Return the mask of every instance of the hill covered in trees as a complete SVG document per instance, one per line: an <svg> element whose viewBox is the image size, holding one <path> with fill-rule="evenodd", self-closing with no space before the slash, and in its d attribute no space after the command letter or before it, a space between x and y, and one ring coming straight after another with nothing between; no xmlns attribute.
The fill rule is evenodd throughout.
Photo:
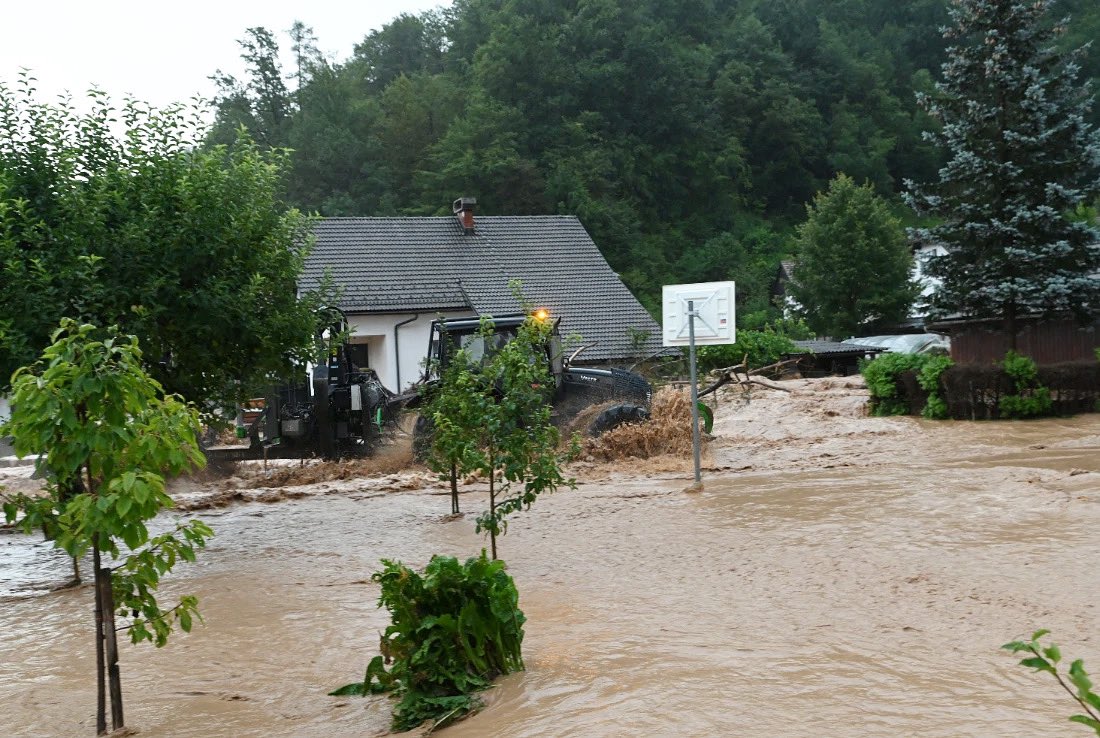
<svg viewBox="0 0 1100 738"><path fill-rule="evenodd" d="M579 216L610 263L645 303L654 306L662 283L736 278L743 326L761 323L769 309L767 287L781 257L794 254L793 227L805 218L805 204L839 172L871 185L909 218L898 197L904 179L934 180L943 156L920 135L933 124L916 104L915 92L930 92L945 58L946 0L743 0L735 2L688 0L455 0L454 6L416 16L404 15L365 37L346 61L336 64L319 54L311 30L299 24L283 40L262 27L248 30L241 42L249 78L238 80L222 75L212 143L230 143L241 124L262 144L293 149L288 195L294 205L325 215L437 214L462 194L478 197L480 211L491 214L569 213ZM1075 48L1100 33L1100 6L1086 0L1062 0L1056 11L1073 17L1062 45ZM1100 52L1086 58L1083 78L1100 77ZM279 67L279 43L294 51L290 70Z"/></svg>

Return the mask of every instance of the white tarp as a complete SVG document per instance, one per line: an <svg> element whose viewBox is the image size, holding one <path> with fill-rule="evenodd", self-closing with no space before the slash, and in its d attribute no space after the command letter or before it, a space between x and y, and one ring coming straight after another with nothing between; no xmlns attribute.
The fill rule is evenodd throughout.
<svg viewBox="0 0 1100 738"><path fill-rule="evenodd" d="M937 351L948 352L950 348L949 338L941 334L929 333L921 334L905 334L847 338L844 343L883 348L891 352L909 354L928 353Z"/></svg>

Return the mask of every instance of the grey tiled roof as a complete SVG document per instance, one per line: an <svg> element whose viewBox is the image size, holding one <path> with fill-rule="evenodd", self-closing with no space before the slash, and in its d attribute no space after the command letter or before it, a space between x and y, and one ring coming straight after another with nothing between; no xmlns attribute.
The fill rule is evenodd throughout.
<svg viewBox="0 0 1100 738"><path fill-rule="evenodd" d="M315 287L326 269L343 292L339 306L348 313L433 312L468 309L478 313L515 313L519 307L507 284L513 279L520 279L526 299L562 318L562 335L579 334L585 344L597 343L580 356L586 360L624 360L659 351L662 338L657 324L612 271L576 216L475 216L476 233L465 235L455 216L424 217L324 218L315 224L316 243L306 263L301 288ZM649 333L641 349L632 347L628 327Z"/></svg>

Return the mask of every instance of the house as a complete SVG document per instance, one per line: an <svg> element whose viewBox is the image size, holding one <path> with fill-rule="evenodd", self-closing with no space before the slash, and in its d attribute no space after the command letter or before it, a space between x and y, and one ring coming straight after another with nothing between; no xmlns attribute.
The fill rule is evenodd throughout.
<svg viewBox="0 0 1100 738"><path fill-rule="evenodd" d="M802 307L789 292L787 285L793 281L796 264L795 260L782 260L773 279L769 289L771 303L782 309L783 317L788 319L796 317L800 312Z"/></svg>
<svg viewBox="0 0 1100 738"><path fill-rule="evenodd" d="M661 351L661 329L609 266L576 216L475 216L475 200L464 197L454 203L454 216L426 217L344 217L319 219L314 228L315 243L305 265L300 289L316 288L326 272L340 291L337 306L349 317L351 358L357 365L374 369L385 386L399 392L421 378L432 319L515 313L521 309L509 283L519 281L525 299L561 318L562 337L579 336L577 347L588 346L577 358L578 363L628 364Z"/></svg>

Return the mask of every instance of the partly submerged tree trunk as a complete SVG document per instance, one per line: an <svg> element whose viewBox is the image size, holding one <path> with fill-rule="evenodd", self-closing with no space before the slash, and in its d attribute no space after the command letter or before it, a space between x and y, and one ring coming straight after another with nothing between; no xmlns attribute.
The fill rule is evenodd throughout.
<svg viewBox="0 0 1100 738"><path fill-rule="evenodd" d="M450 470L450 481L452 501L452 514L457 514L460 512L459 507L459 501L457 483L457 467L456 463L452 462Z"/></svg>
<svg viewBox="0 0 1100 738"><path fill-rule="evenodd" d="M106 721L106 701L103 604L99 582L101 566L100 552L97 547L93 546L93 564L96 578L95 595L96 656L97 678L97 694L96 725L97 735L103 735L107 734Z"/></svg>
<svg viewBox="0 0 1100 738"><path fill-rule="evenodd" d="M490 478L489 483L490 505L490 532L492 560L497 560L496 528L497 524L495 513L495 458L490 447L489 458Z"/></svg>
<svg viewBox="0 0 1100 738"><path fill-rule="evenodd" d="M110 695L112 724L112 731L124 727L124 721L120 674L118 662L117 634L115 629L114 604L111 569L102 565L99 533L92 540L94 575L96 599L97 651L97 734L106 734L106 711L104 681L106 675ZM86 467L87 489L90 493L97 491L93 481L90 468Z"/></svg>
<svg viewBox="0 0 1100 738"><path fill-rule="evenodd" d="M114 602L110 567L96 566L95 583L97 595L97 619L102 638L101 645L101 653L97 654L97 663L103 658L98 683L102 683L105 669L110 698L112 731L124 727L124 720L120 673L118 657L117 634L115 630ZM97 728L100 718L105 724L105 710L104 697L101 686L97 706L103 713L102 718L97 715ZM99 560L99 552L96 550L96 559Z"/></svg>
<svg viewBox="0 0 1100 738"><path fill-rule="evenodd" d="M123 702L118 652L117 633L115 625L115 612L111 568L103 568L99 579L104 590L104 626L106 663L111 706L112 724L112 729L117 730L124 727Z"/></svg>

